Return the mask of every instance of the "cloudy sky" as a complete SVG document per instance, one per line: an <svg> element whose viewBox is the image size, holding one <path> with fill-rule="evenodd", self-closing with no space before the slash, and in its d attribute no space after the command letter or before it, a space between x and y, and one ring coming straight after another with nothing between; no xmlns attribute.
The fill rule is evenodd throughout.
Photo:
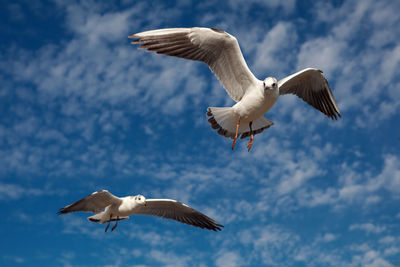
<svg viewBox="0 0 400 267"><path fill-rule="evenodd" d="M0 260L3 266L256 266L391 266L400 264L400 111L400 2L391 0L339 1L253 0L205 1L136 1L122 0L112 4L108 1L20 1L3 1L0 13L0 186L1 229ZM128 42L127 35L150 29L188 26L218 27L236 36L250 68L260 80L270 75L280 79L305 67L321 68L327 77L342 114L342 120L332 121L294 96L282 96L266 116L276 124L256 137L250 154L246 148L247 140L240 140L232 152L230 139L223 138L210 128L205 115L208 106L228 106L234 104L205 64L151 54L137 49ZM121 223L114 233L104 233L104 227L87 221L87 214L56 215L57 210L101 188L120 196L142 194L149 198L172 198L184 202L214 218L225 226L222 232L212 232L157 218L137 216Z"/></svg>

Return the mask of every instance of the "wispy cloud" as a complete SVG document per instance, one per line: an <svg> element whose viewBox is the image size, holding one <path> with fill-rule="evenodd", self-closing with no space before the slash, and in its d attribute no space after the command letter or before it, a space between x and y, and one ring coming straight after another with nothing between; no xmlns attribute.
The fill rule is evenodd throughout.
<svg viewBox="0 0 400 267"><path fill-rule="evenodd" d="M371 223L364 223L362 224L354 224L350 225L349 229L350 231L357 230L362 230L367 232L368 233L376 233L374 234L380 233L386 230L386 227L382 226L377 226Z"/></svg>
<svg viewBox="0 0 400 267"><path fill-rule="evenodd" d="M23 187L17 184L10 184L0 183L0 200L6 201L19 199L23 197L35 197L45 195L51 195L56 194L58 193L54 192L44 189L35 188L27 187Z"/></svg>
<svg viewBox="0 0 400 267"><path fill-rule="evenodd" d="M4 261L8 262L12 261L11 262L18 264L22 264L21 265L26 261L23 257L10 255L3 255L3 257L2 257Z"/></svg>
<svg viewBox="0 0 400 267"><path fill-rule="evenodd" d="M265 34L260 43L256 44L256 49L253 66L255 73L260 74L264 74L273 73L279 77L283 78L283 77L289 75L283 71L288 71L287 64L282 64L282 62L289 62L293 60L294 54L289 52L290 50L294 48L297 43L297 35L295 27L292 23L283 22L279 22Z"/></svg>
<svg viewBox="0 0 400 267"><path fill-rule="evenodd" d="M57 39L46 40L31 47L13 43L0 53L0 108L3 115L0 119L0 199L6 210L13 209L5 225L12 221L22 224L43 221L49 214L33 214L23 209L22 198L37 201L50 199L49 194L68 193L77 197L102 188L125 194L140 193L153 198L166 197L185 202L227 226L220 233L209 233L170 221L153 218L135 217L125 222L111 235L105 235L103 227L86 221L86 215L71 215L46 221L49 231L42 233L43 243L60 233L61 242L87 242L85 255L56 247L59 265L78 265L91 259L107 266L122 266L126 264L177 266L254 266L258 265L285 266L295 265L320 266L390 266L400 248L394 224L400 184L399 157L395 146L388 141L396 132L399 103L399 4L395 1L345 1L341 3L317 2L310 8L300 1L235 1L203 3L178 1L175 6L159 2L151 5L146 2L123 1L118 4L90 1L54 2L51 11L57 13ZM222 138L209 129L204 112L208 105L233 105L232 101L204 64L143 52L129 44L128 34L158 28L193 25L216 26L234 34L238 39L249 66L260 79L270 75L280 78L304 67L320 67L327 77L343 115L343 120L332 122L294 96L282 96L275 107L266 115L275 125L255 138L253 150L248 154L243 139L232 152L231 140ZM28 15L19 3L5 7L20 21L28 20ZM34 14L44 13L44 4L30 3L26 8ZM27 261L27 256L3 256L9 262ZM47 246L36 242L38 254ZM33 32L23 36L29 41L36 29L28 27ZM32 234L21 228L25 238L32 238Z"/></svg>
<svg viewBox="0 0 400 267"><path fill-rule="evenodd" d="M215 266L222 267L232 267L243 266L243 262L244 262L240 255L236 252L230 251L220 251L217 255L215 262Z"/></svg>

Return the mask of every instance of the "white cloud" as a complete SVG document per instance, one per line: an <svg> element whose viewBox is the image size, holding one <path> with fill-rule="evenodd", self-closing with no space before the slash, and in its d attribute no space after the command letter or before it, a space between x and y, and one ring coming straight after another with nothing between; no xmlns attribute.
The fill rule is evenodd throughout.
<svg viewBox="0 0 400 267"><path fill-rule="evenodd" d="M253 227L253 228L240 231L239 236L239 240L245 245L250 246L251 254L247 257L250 258L255 257L260 258L263 264L276 266L283 262L291 262L293 261L285 256L294 253L296 244L299 240L299 236L288 231L276 225L263 225L265 226Z"/></svg>
<svg viewBox="0 0 400 267"><path fill-rule="evenodd" d="M4 200L7 201L12 200L16 200L22 197L27 197L47 195L56 194L56 192L50 192L44 189L31 188L27 187L23 187L17 184L10 184L0 183L0 200Z"/></svg>
<svg viewBox="0 0 400 267"><path fill-rule="evenodd" d="M111 238L104 235L104 228L87 222L84 217L63 217L64 233L105 239L116 249L109 263L117 267L133 257L155 265L201 265L198 260L209 255L216 265L229 264L233 266L265 264L287 266L300 262L312 266L356 266L385 264L390 255L397 252L397 239L379 239L391 229L385 224L352 224L344 230L362 230L382 241L348 255L349 244L337 249L330 249L342 235L335 229L316 229L311 237L291 226L276 225L284 220L319 211L329 214L354 206L362 207L359 212L369 214L371 207L397 199L400 190L398 156L386 147L374 152L372 160L369 150L343 137L345 131L353 137L359 133L355 127L366 127L376 120L375 127L396 115L399 108L398 77L399 53L395 35L382 41L392 31L396 33L397 18L390 13L394 8L387 3L345 1L329 8L315 18L314 24L327 30L321 35L312 28L304 30L304 21L282 22L284 17L271 22L260 15L252 19L243 11L234 16L207 13L202 21L235 32L252 68L264 75L286 75L292 70L311 64L324 70L346 118L335 125L293 96L283 97L268 116L277 125L255 138L255 145L249 154L245 149L246 141L241 141L233 153L229 148L231 140L222 138L210 130L203 113L207 103L230 105L231 101L215 77L211 76L205 65L138 51L128 44L127 35L142 30L168 26L184 9L171 10L164 5L148 7L144 3L121 12L102 3L86 2L65 3L60 1L57 5L65 12L70 36L32 52L14 48L3 55L0 70L13 79L10 88L0 91L0 97L9 94L23 100L7 110L13 119L0 126L0 142L1 174L16 173L21 177L41 176L61 181L75 177L79 190L101 186L113 186L122 190L140 191L154 197L174 198L187 203L227 226L217 237L213 236L206 243L217 252L188 251L190 255L201 255L192 259L176 252L179 248L164 249L172 244L180 243L186 247L193 235L186 232L162 231L162 227L176 222L155 220L156 229L129 221ZM42 197L42 191L23 187L15 182L0 184L0 198L20 199L25 193ZM268 16L276 16L277 9L292 10L295 2L256 2L251 7L269 6ZM144 248L128 251L112 240L121 237L139 241ZM175 143L175 134L182 124L193 136L194 144L183 138ZM358 33L366 21L371 21L371 30L361 38ZM13 214L21 222L30 220L30 213ZM232 1L232 6L242 11L242 1ZM192 111L195 122L184 117Z"/></svg>
<svg viewBox="0 0 400 267"><path fill-rule="evenodd" d="M297 34L294 27L291 23L283 22L278 22L273 28L266 32L261 42L256 44L256 49L254 57L255 59L253 65L255 73L264 75L269 74L273 76L286 76L288 75L283 75L284 71L288 71L287 64L282 64L282 62L290 62L294 55L292 51L297 41ZM266 77L261 77L259 78L263 79Z"/></svg>
<svg viewBox="0 0 400 267"><path fill-rule="evenodd" d="M91 238L98 239L104 238L104 227L98 225L94 223L89 222L85 217L76 215L77 214L70 214L61 216L59 219L61 219L65 228L62 231L62 233L67 234L74 234L90 236Z"/></svg>
<svg viewBox="0 0 400 267"><path fill-rule="evenodd" d="M74 32L82 36L88 41L87 45L91 47L95 46L95 43L103 41L113 41L120 40L123 35L129 31L129 17L134 15L140 11L140 9L135 8L113 13L111 12L103 14L95 13L85 13L83 9L79 6L72 6L67 7L68 12L69 26ZM86 9L86 11L90 11L92 9Z"/></svg>
<svg viewBox="0 0 400 267"><path fill-rule="evenodd" d="M167 267L180 267L189 266L189 265L188 261L192 258L190 256L176 255L170 252L165 252L160 250L156 250L154 249L150 251L148 256L155 261Z"/></svg>
<svg viewBox="0 0 400 267"><path fill-rule="evenodd" d="M342 67L345 61L345 52L348 48L346 43L331 36L326 37L313 39L302 44L297 59L297 69L300 70L304 68L311 67L319 69L323 71L329 81L335 71Z"/></svg>
<svg viewBox="0 0 400 267"><path fill-rule="evenodd" d="M365 254L358 256L354 256L353 260L353 264L363 266L369 267L384 266L392 266L392 264L381 257L383 256L378 252L374 250L370 250L370 251L365 252Z"/></svg>
<svg viewBox="0 0 400 267"><path fill-rule="evenodd" d="M400 253L400 248L396 247L390 247L386 249L385 249L383 254L386 256L397 255L398 255L399 251Z"/></svg>
<svg viewBox="0 0 400 267"><path fill-rule="evenodd" d="M360 203L364 205L373 205L384 200L379 194L380 190L384 189L391 193L394 198L400 189L397 186L400 175L400 170L396 164L398 158L393 155L383 155L383 163L379 171L374 175L372 174L373 170L372 170L361 162L357 162L351 166L344 164L337 168L341 170L336 174L340 177L337 186L328 188L324 190L313 188L300 190L297 195L297 200L302 205L312 207L323 205L332 205L339 209L343 204ZM389 195L385 195L386 200Z"/></svg>
<svg viewBox="0 0 400 267"><path fill-rule="evenodd" d="M324 242L326 243L331 242L337 239L338 237L338 235L331 233L325 233L324 235L317 237L316 242Z"/></svg>
<svg viewBox="0 0 400 267"><path fill-rule="evenodd" d="M392 79L394 79L399 73L398 69L400 65L400 45L397 45L392 49L388 51L384 54L382 59L380 68L381 68L379 79L382 80L383 85L388 85Z"/></svg>
<svg viewBox="0 0 400 267"><path fill-rule="evenodd" d="M138 222L135 222L135 216L132 216L133 221L127 223L131 225L123 225L124 229L120 229L123 233L123 235L130 239L135 240L140 240L144 244L148 244L152 247L163 247L169 244L174 243L178 244L184 242L184 238L183 238L174 231L168 231L157 232L152 229L142 224L138 226ZM167 223L159 218L153 218L150 220L155 220L154 223L158 224ZM173 224L177 222L170 221L167 225ZM186 227L181 225L180 227Z"/></svg>
<svg viewBox="0 0 400 267"><path fill-rule="evenodd" d="M18 256L10 255L4 255L3 253L2 257L4 261L5 260L6 262L10 261L17 264L21 264L21 265L25 263L26 259L22 257Z"/></svg>
<svg viewBox="0 0 400 267"><path fill-rule="evenodd" d="M392 243L397 239L392 236L386 236L384 237L380 239L379 238L379 243L388 244Z"/></svg>
<svg viewBox="0 0 400 267"><path fill-rule="evenodd" d="M99 161L93 174L100 175L106 168L113 169L116 163L109 158L124 160L117 166L122 168L122 162L132 162L132 154L121 147L117 148L109 142L109 136L117 136L121 139L133 138L125 134L132 129L132 116L151 117L157 120L164 120L164 115L177 116L185 109L195 107L205 95L203 88L205 84L196 68L202 64L153 55L156 60L148 53L136 50L134 46L130 45L127 36L140 28L127 29L134 19L136 25L147 22L154 16L159 18L151 21L152 25L164 17L176 15L176 11L166 12L161 6L153 8L150 17L133 16L147 6L139 4L122 12L107 11L107 4L95 4L91 2L73 3L65 3L59 0L58 5L66 14L67 24L73 35L71 40L66 40L61 44L51 44L33 52L16 49L10 52L10 57L1 61L0 69L11 75L15 83L21 82L35 88L17 90L30 92L30 106L16 105L8 111L15 115L11 126L1 131L2 140L6 144L0 152L5 164L1 168L4 174L12 169L22 173L37 173L46 169L48 173L71 176L87 172L91 163L95 159ZM47 107L39 117L32 110L45 103ZM120 173L126 175L133 172L129 166L123 166ZM186 86L185 90L178 92L180 85ZM33 137L35 142L21 142ZM74 143L70 143L71 138L76 138ZM96 142L102 142L100 147ZM8 145L14 146L8 149Z"/></svg>
<svg viewBox="0 0 400 267"><path fill-rule="evenodd" d="M314 162L307 162L309 163L296 164L296 166L294 166L293 170L288 176L284 175L282 178L282 182L278 185L277 190L278 194L286 194L298 188L303 184L309 179L318 175L322 173L321 171Z"/></svg>
<svg viewBox="0 0 400 267"><path fill-rule="evenodd" d="M378 226L371 223L364 223L362 224L354 224L350 225L349 229L350 231L357 230L362 230L368 233L368 234L371 233L377 234L381 233L386 230L386 227L384 226Z"/></svg>
<svg viewBox="0 0 400 267"><path fill-rule="evenodd" d="M62 263L64 267L71 267L74 265L70 263L76 257L74 252L69 251L67 252L64 251L64 253L63 251L58 259L58 262Z"/></svg>
<svg viewBox="0 0 400 267"><path fill-rule="evenodd" d="M398 58L396 38L400 33L399 27L394 26L400 22L400 18L394 14L399 7L398 2L388 1L353 1L349 0L334 6L330 3L318 3L315 12L318 21L326 24L328 30L326 36L312 39L303 44L299 56L298 66L304 66L308 64L318 66L327 74L329 80L334 86L334 93L342 111L362 109L362 113L357 114L355 119L357 127L377 127L381 122L394 116L399 108L399 101L395 98L388 98L388 88L394 87L398 80ZM390 99L385 103L380 104L381 96ZM312 55L314 51L319 51L317 56ZM369 26L365 28L367 22Z"/></svg>
<svg viewBox="0 0 400 267"><path fill-rule="evenodd" d="M240 255L236 252L230 251L220 251L217 255L216 259L215 260L215 265L219 267L235 267L242 266L243 264L243 260Z"/></svg>
<svg viewBox="0 0 400 267"><path fill-rule="evenodd" d="M322 205L331 205L337 202L338 193L336 189L332 188L328 188L325 190L318 189L308 190L310 191L305 190L301 190L298 194L297 196L300 204L304 206L314 207Z"/></svg>

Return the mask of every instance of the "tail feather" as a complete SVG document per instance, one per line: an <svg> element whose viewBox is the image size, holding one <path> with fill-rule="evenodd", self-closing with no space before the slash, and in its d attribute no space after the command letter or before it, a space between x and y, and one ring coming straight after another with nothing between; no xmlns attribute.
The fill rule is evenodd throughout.
<svg viewBox="0 0 400 267"><path fill-rule="evenodd" d="M218 130L218 134L229 138L234 138L236 131L236 124L238 119L238 115L236 115L231 107L222 107L224 108L216 107L209 107L206 114L209 118L208 121L211 125L212 129ZM274 123L262 115L261 117L257 119L252 122L252 131L254 135L260 133L274 124ZM241 123L238 130L238 134L241 138L245 138L250 136L250 129L248 123Z"/></svg>
<svg viewBox="0 0 400 267"><path fill-rule="evenodd" d="M218 130L218 134L230 138L228 137L233 138L235 135L237 116L230 107L218 108L220 107L210 107L212 108L208 108L207 116L209 117L208 121L211 125L212 130L213 129Z"/></svg>
<svg viewBox="0 0 400 267"><path fill-rule="evenodd" d="M253 120L252 127L252 131L253 135L255 135L261 133L266 129L267 129L273 125L274 125L274 123L264 116L261 116L261 117L254 121ZM249 127L248 131L244 132L241 136L240 138L242 139L247 137L250 136L250 129Z"/></svg>

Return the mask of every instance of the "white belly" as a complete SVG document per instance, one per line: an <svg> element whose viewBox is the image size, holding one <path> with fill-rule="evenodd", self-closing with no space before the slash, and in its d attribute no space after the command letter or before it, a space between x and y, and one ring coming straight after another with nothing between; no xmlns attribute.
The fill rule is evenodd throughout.
<svg viewBox="0 0 400 267"><path fill-rule="evenodd" d="M135 208L137 205L134 201L129 198L131 197L126 197L121 199L123 200L122 204L115 208L114 212L115 216L128 216L132 215L135 211Z"/></svg>
<svg viewBox="0 0 400 267"><path fill-rule="evenodd" d="M244 96L242 100L233 106L234 110L240 117L242 122L249 122L255 120L267 112L276 102L279 96L279 92L271 90L265 93L254 92L248 95Z"/></svg>

